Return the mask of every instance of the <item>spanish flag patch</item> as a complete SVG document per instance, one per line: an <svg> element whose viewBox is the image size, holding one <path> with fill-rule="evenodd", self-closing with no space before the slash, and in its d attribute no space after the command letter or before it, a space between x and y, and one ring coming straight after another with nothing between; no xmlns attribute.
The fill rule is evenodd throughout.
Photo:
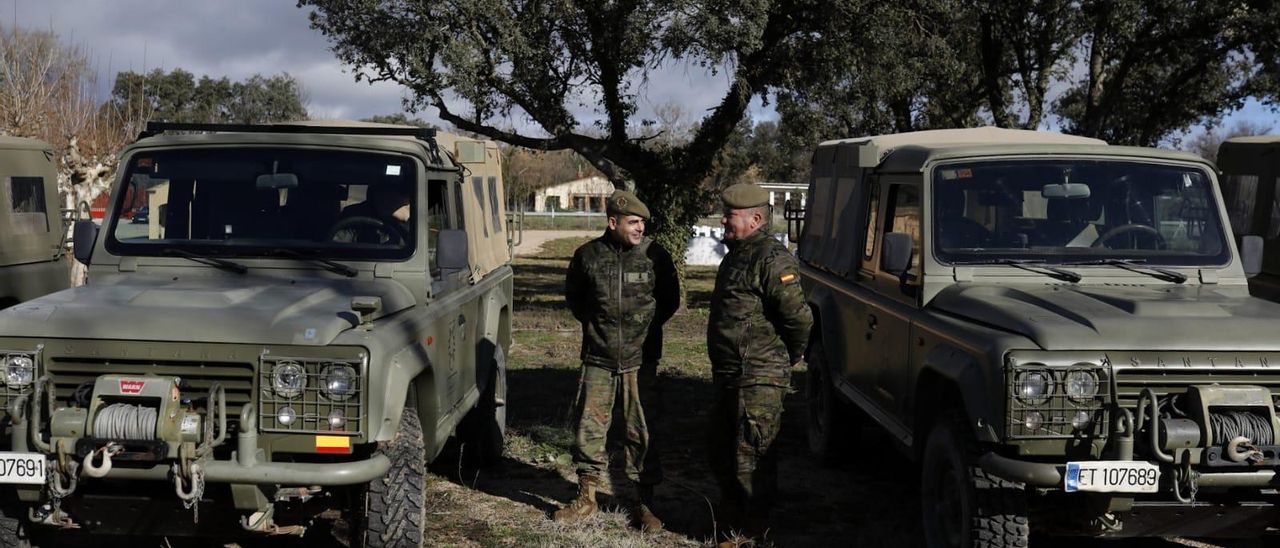
<svg viewBox="0 0 1280 548"><path fill-rule="evenodd" d="M780 280L784 285L788 285L794 283L798 280L798 276L793 273L788 273L781 276Z"/></svg>
<svg viewBox="0 0 1280 548"><path fill-rule="evenodd" d="M315 449L317 453L331 453L348 454L352 453L350 438L346 436L333 436L317 435L315 438Z"/></svg>

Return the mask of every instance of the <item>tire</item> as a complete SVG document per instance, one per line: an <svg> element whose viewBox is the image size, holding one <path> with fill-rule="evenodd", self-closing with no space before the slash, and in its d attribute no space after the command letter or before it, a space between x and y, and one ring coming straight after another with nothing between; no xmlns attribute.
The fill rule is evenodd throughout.
<svg viewBox="0 0 1280 548"><path fill-rule="evenodd" d="M807 413L807 436L810 453L824 464L832 464L848 455L848 450L855 445L859 430L855 415L849 404L843 401L836 392L822 342L816 339L811 345L807 353L808 366L806 387Z"/></svg>
<svg viewBox="0 0 1280 548"><path fill-rule="evenodd" d="M458 428L458 439L461 443L460 451L464 465L471 467L489 467L499 463L505 450L507 381L505 358L505 352L501 346L496 346L494 353L493 362L490 367L491 377L474 408L463 418Z"/></svg>
<svg viewBox="0 0 1280 548"><path fill-rule="evenodd" d="M351 547L356 548L418 548L423 545L425 520L426 463L423 431L415 408L406 407L402 413L399 429L393 441L381 443L377 451L387 456L392 462L387 474L366 484L357 500Z"/></svg>
<svg viewBox="0 0 1280 548"><path fill-rule="evenodd" d="M1026 492L1023 484L1004 480L988 474L976 465L977 445L961 410L950 410L929 432L922 460L921 483L921 499L925 544L930 548L1025 548L1029 542L1029 527Z"/></svg>

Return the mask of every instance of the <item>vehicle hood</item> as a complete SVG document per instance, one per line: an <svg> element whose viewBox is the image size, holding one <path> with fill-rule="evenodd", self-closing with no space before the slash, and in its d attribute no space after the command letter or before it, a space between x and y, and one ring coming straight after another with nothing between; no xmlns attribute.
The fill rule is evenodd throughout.
<svg viewBox="0 0 1280 548"><path fill-rule="evenodd" d="M965 283L952 286L940 292L930 304L930 308L1007 331L1025 335L1045 350L1098 349L1139 349L1261 351L1280 349L1280 304L1250 297L1243 287L1222 288L1210 285L1164 286L1051 285L1039 286L1019 286Z"/></svg>
<svg viewBox="0 0 1280 548"><path fill-rule="evenodd" d="M55 293L0 311L0 336L61 338L317 345L330 344L339 334L358 325L358 316L349 307L354 296L380 296L383 307L373 315L375 319L412 306L415 299L406 288L390 280L321 280L307 281L260 277L251 275L233 278L197 278L177 280L168 277L122 276Z"/></svg>

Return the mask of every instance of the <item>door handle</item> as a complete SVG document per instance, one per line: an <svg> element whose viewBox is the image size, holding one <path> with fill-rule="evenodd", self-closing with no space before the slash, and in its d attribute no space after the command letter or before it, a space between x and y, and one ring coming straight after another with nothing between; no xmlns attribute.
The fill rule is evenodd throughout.
<svg viewBox="0 0 1280 548"><path fill-rule="evenodd" d="M466 324L466 319L465 315L459 315L458 317L457 324L458 326L462 326Z"/></svg>
<svg viewBox="0 0 1280 548"><path fill-rule="evenodd" d="M878 323L877 317L873 314L869 314L867 317L867 330L865 334L866 341L871 339L877 327Z"/></svg>

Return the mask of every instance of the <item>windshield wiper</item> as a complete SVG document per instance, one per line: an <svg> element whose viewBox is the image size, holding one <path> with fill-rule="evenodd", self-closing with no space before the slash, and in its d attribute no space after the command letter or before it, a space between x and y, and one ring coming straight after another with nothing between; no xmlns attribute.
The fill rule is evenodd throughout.
<svg viewBox="0 0 1280 548"><path fill-rule="evenodd" d="M1075 265L1107 265L1150 276L1160 280L1178 284L1184 283L1188 278L1185 274L1175 271L1157 267L1145 265L1146 259L1101 259L1103 260L1075 262L1069 263Z"/></svg>
<svg viewBox="0 0 1280 548"><path fill-rule="evenodd" d="M276 248L270 251L271 254L286 256L297 259L313 262L324 266L331 271L349 277L354 277L358 275L358 271L350 266L340 263L319 257L311 256L293 249L283 248Z"/></svg>
<svg viewBox="0 0 1280 548"><path fill-rule="evenodd" d="M245 265L228 260L199 254L176 248L165 248L161 251L167 255L172 255L182 257L200 263L241 274L247 273L248 269Z"/></svg>
<svg viewBox="0 0 1280 548"><path fill-rule="evenodd" d="M1044 264L1042 261L1026 259L996 259L961 262L956 262L952 265L959 266L984 265L1005 265L1048 276L1065 282L1078 283L1082 279L1081 275L1073 271Z"/></svg>

